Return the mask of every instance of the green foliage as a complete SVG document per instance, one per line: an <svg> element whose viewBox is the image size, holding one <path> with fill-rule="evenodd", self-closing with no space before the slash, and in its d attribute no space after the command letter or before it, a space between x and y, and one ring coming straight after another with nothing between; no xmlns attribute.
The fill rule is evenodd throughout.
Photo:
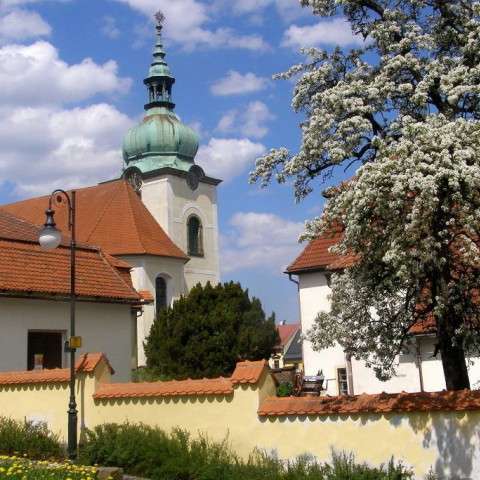
<svg viewBox="0 0 480 480"><path fill-rule="evenodd" d="M98 464L122 467L129 474L147 477L153 480L333 480L407 480L413 478L409 470L391 460L388 465L374 468L356 463L352 455L340 454L333 454L331 464L323 464L308 456L303 456L291 462L283 462L260 452L254 452L247 461L241 461L229 448L227 442L215 443L205 438L193 439L184 431L174 430L169 436L159 429L140 424L106 424L86 433L86 441L81 451L81 460L87 464Z"/></svg>
<svg viewBox="0 0 480 480"><path fill-rule="evenodd" d="M172 307L163 311L155 321L145 345L148 368L155 373L180 379L225 376L230 375L233 371L237 361L269 358L278 339L274 313L267 319L259 299L249 297L248 290L243 290L239 284L231 282L214 286L209 283L205 286L197 285L190 292L188 296L180 298Z"/></svg>
<svg viewBox="0 0 480 480"><path fill-rule="evenodd" d="M0 455L24 455L31 459L36 459L40 460L47 459L60 459L64 457L64 451L57 435L50 432L45 424L35 424L31 422L21 422L4 417L0 417Z"/></svg>
<svg viewBox="0 0 480 480"><path fill-rule="evenodd" d="M290 382L282 382L277 388L277 396L280 397L287 397L292 395L293 391L293 384Z"/></svg>
<svg viewBox="0 0 480 480"><path fill-rule="evenodd" d="M168 375L164 375L160 373L155 369L146 367L140 367L132 371L132 381L135 383L147 382L160 381L168 381L174 379L173 377Z"/></svg>

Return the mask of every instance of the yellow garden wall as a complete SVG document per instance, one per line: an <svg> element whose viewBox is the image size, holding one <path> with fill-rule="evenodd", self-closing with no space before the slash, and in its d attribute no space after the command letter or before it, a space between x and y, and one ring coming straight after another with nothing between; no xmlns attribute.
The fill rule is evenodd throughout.
<svg viewBox="0 0 480 480"><path fill-rule="evenodd" d="M245 458L255 448L264 449L283 458L292 458L308 452L322 460L329 460L332 448L355 453L357 459L374 464L385 462L392 456L413 467L418 478L423 478L431 466L441 478L480 479L480 411L458 412L369 413L348 415L307 415L260 417L257 412L262 401L274 392L273 380L266 370L257 383L235 384L232 394L163 397L159 398L123 398L94 400L93 396L99 385L111 380L106 364L101 362L92 373L79 373L77 385L80 424L88 428L107 422L141 422L168 430L178 426L194 434L203 433L216 440L224 440L227 436L234 450ZM68 399L68 384L52 384L0 386L0 415L15 418L47 422L50 428L65 437Z"/></svg>

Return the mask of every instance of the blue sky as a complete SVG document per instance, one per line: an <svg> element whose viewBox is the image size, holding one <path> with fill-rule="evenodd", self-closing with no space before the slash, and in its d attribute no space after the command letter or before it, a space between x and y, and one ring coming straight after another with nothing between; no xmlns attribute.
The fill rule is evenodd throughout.
<svg viewBox="0 0 480 480"><path fill-rule="evenodd" d="M322 205L321 186L304 202L295 205L291 187L274 185L265 190L248 184L248 173L253 167L255 158L270 148L284 146L296 150L300 142L299 116L292 112L290 105L293 82L271 81L271 76L301 61L299 46L350 46L359 43L341 17L321 21L296 0L0 0L0 191L0 204L48 192L54 188L86 186L119 175L122 166L121 143L126 130L141 118L146 97L143 79L148 71L154 34L152 15L160 7L166 15L165 40L168 62L177 79L174 89L177 114L201 134L201 146L197 159L209 175L225 179L219 190L219 207L222 253L222 279L239 281L264 303L266 311L276 311L278 320L298 321L297 289L282 272L300 250L297 239L305 220L320 213Z"/></svg>

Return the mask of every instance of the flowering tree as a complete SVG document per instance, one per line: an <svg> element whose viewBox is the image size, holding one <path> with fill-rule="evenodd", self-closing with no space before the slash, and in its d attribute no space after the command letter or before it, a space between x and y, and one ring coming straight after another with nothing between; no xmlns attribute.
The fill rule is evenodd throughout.
<svg viewBox="0 0 480 480"><path fill-rule="evenodd" d="M408 340L410 328L419 321L434 320L436 324L437 348L441 355L448 389L470 388L465 356L478 353L480 345L480 313L477 289L480 284L480 254L479 250L480 208L480 1L465 0L300 0L304 6L310 6L317 15L332 16L343 12L355 32L365 39L365 47L345 52L338 49L331 53L315 49L306 50L309 62L293 67L280 77L291 78L298 75L292 107L305 115L300 152L293 155L283 148L272 151L258 161L251 180L267 185L274 177L281 183L293 177L296 198L300 200L313 190L314 180L330 175L336 166L348 167L355 164L359 167L352 180L330 191L324 214L307 225L306 237L310 238L343 224L344 238L335 248L338 253L353 255L357 262L342 273L332 276L332 312L320 314L311 335L315 346L320 349L338 342L351 354L372 366L380 378L389 378L394 372L395 358Z"/></svg>

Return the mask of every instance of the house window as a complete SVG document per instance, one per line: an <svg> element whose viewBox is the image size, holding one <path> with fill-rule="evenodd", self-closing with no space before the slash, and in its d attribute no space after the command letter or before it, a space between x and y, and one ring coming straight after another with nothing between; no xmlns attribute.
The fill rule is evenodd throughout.
<svg viewBox="0 0 480 480"><path fill-rule="evenodd" d="M280 367L280 361L277 359L275 359L274 362L274 369L279 369Z"/></svg>
<svg viewBox="0 0 480 480"><path fill-rule="evenodd" d="M187 224L188 251L188 255L195 256L204 256L203 245L203 229L202 224L200 220L197 216L193 215L188 218Z"/></svg>
<svg viewBox="0 0 480 480"><path fill-rule="evenodd" d="M157 317L162 310L168 307L167 300L167 283L164 277L158 276L155 283L156 295L155 294L156 311Z"/></svg>
<svg viewBox="0 0 480 480"><path fill-rule="evenodd" d="M349 394L348 387L348 383L347 372L346 368L339 368L337 369L337 373L338 389L339 395L347 395Z"/></svg>
<svg viewBox="0 0 480 480"><path fill-rule="evenodd" d="M28 331L28 337L27 360L27 366L28 370L39 369L43 368L45 369L62 368L63 344L63 332L47 331Z"/></svg>

